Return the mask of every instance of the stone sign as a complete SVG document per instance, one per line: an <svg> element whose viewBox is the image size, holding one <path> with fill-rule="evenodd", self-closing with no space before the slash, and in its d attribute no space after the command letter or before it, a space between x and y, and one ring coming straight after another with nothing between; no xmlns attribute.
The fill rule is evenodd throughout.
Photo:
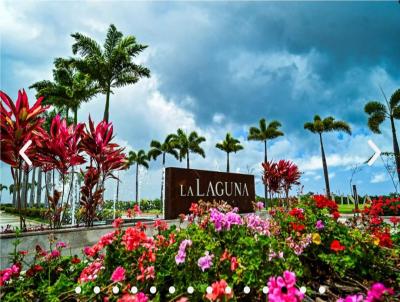
<svg viewBox="0 0 400 302"><path fill-rule="evenodd" d="M191 203L201 200L206 201L225 201L234 207L238 207L240 213L247 213L253 211L252 201L255 201L255 191L254 176L245 174L231 173L178 168L166 168L165 189L165 219L176 219L180 213L188 214Z"/></svg>

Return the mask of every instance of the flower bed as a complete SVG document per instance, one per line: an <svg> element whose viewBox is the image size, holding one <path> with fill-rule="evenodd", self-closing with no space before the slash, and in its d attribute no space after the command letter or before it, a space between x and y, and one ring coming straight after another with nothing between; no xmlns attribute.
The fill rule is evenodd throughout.
<svg viewBox="0 0 400 302"><path fill-rule="evenodd" d="M399 299L400 269L399 230L397 224L391 226L383 222L376 226L364 215L363 224L356 220L349 221L348 225L338 222L337 205L322 196L306 197L286 211L279 208L270 212L271 217L265 220L255 213L242 217L226 205L194 204L191 208L192 214L180 219L189 221L187 228L169 227L162 221L155 221L155 236L146 236L144 224L139 223L125 230L121 229L123 219L114 220L114 231L101 237L97 243L84 249L85 256L82 260L75 256L62 256L65 244L52 242L49 252L37 246L35 261L25 273L21 272L25 252L14 251L13 266L1 272L2 301L107 301L261 301L312 301L320 297L324 301L395 301Z"/></svg>

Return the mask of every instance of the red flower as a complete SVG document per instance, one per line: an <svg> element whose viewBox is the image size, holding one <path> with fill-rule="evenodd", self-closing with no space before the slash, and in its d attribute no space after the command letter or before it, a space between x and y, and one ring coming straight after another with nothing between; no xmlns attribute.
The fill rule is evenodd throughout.
<svg viewBox="0 0 400 302"><path fill-rule="evenodd" d="M134 211L135 215L139 215L143 213L141 211L139 205L135 204L134 207Z"/></svg>
<svg viewBox="0 0 400 302"><path fill-rule="evenodd" d="M332 218L335 220L336 220L340 217L340 213L338 211L334 211L332 214Z"/></svg>
<svg viewBox="0 0 400 302"><path fill-rule="evenodd" d="M231 271L235 271L236 269L239 265L236 257L232 257L231 259L231 263L230 267Z"/></svg>
<svg viewBox="0 0 400 302"><path fill-rule="evenodd" d="M398 225L396 224L400 223L400 217L398 217L392 216L391 218L390 216L390 220L394 225Z"/></svg>
<svg viewBox="0 0 400 302"><path fill-rule="evenodd" d="M393 245L393 244L389 230L390 229L381 230L377 229L373 234L375 237L379 239L379 246L391 248Z"/></svg>
<svg viewBox="0 0 400 302"><path fill-rule="evenodd" d="M199 208L197 203L192 203L189 209L189 210L193 215L197 216L199 213Z"/></svg>
<svg viewBox="0 0 400 302"><path fill-rule="evenodd" d="M128 251L132 251L137 249L143 242L147 242L149 240L148 239L145 233L137 228L137 227L133 228L131 227L126 229L125 233L122 237L122 243Z"/></svg>
<svg viewBox="0 0 400 302"><path fill-rule="evenodd" d="M222 280L214 282L211 286L212 288L212 292L206 295L206 298L211 301L227 301L233 297L233 293L232 292L228 294L226 292L226 288L228 285L225 280L222 279Z"/></svg>
<svg viewBox="0 0 400 302"><path fill-rule="evenodd" d="M332 214L336 212L338 212L338 206L335 201L327 199L324 195L314 195L313 198L316 204L316 207L321 209L325 208L329 209L330 213Z"/></svg>
<svg viewBox="0 0 400 302"><path fill-rule="evenodd" d="M81 262L81 261L78 257L74 256L71 260L72 265L73 264L77 264Z"/></svg>
<svg viewBox="0 0 400 302"><path fill-rule="evenodd" d="M124 220L120 217L119 217L115 219L112 224L113 228L120 228L120 227L124 222Z"/></svg>
<svg viewBox="0 0 400 302"><path fill-rule="evenodd" d="M304 213L303 215L303 210L298 208L295 208L289 211L289 215L296 218L300 220L304 220L305 218Z"/></svg>
<svg viewBox="0 0 400 302"><path fill-rule="evenodd" d="M305 225L301 224L298 224L294 222L290 222L291 228L294 230L292 231L299 232L300 232L304 230L305 229Z"/></svg>
<svg viewBox="0 0 400 302"><path fill-rule="evenodd" d="M370 224L377 226L381 224L383 221L380 217L376 216L373 216L370 220Z"/></svg>
<svg viewBox="0 0 400 302"><path fill-rule="evenodd" d="M229 251L225 249L223 253L220 258L220 260L221 262L225 260L230 260L231 258L231 256L229 252L227 252Z"/></svg>
<svg viewBox="0 0 400 302"><path fill-rule="evenodd" d="M331 250L336 252L337 254L337 252L345 250L345 246L341 245L340 241L335 239L336 240L333 240L330 246L330 248Z"/></svg>
<svg viewBox="0 0 400 302"><path fill-rule="evenodd" d="M168 224L166 222L159 219L157 219L154 224L154 227L158 229L159 231L163 231L168 229Z"/></svg>

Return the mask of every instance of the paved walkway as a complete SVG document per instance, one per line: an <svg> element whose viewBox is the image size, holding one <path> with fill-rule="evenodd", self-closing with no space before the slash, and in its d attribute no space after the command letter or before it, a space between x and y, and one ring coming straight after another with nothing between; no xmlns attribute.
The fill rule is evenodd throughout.
<svg viewBox="0 0 400 302"><path fill-rule="evenodd" d="M19 227L20 220L18 216L7 213L3 212L5 211L0 211L0 227L6 228L8 226L6 225L11 225L13 227ZM27 227L39 226L45 223L41 223L33 220L26 219L26 223Z"/></svg>

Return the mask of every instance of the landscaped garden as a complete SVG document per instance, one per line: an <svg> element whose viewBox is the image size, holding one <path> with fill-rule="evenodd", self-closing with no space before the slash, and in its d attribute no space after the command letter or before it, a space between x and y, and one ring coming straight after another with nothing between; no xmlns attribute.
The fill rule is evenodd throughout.
<svg viewBox="0 0 400 302"><path fill-rule="evenodd" d="M257 213L242 216L226 204L193 203L190 215L181 215L182 227L168 227L165 222L158 220L154 223L154 234L147 234L145 225L138 223L132 227L124 228L123 219L117 218L113 223L115 230L99 238L96 244L85 248L83 257L68 254L68 245L61 241L53 242L47 247L36 246L35 251L18 251L18 243L12 257L12 265L1 272L3 301L203 301L317 301L379 301L393 301L398 300L400 279L400 218L393 216L387 223L378 216L387 212L397 214L400 210L400 199L377 200L352 219L344 223L338 222L337 204L323 196L303 196L300 201L291 203L290 209L277 208L269 213L268 219L262 211L262 204L255 205ZM25 265L24 258L27 253L35 253L33 264Z"/></svg>

